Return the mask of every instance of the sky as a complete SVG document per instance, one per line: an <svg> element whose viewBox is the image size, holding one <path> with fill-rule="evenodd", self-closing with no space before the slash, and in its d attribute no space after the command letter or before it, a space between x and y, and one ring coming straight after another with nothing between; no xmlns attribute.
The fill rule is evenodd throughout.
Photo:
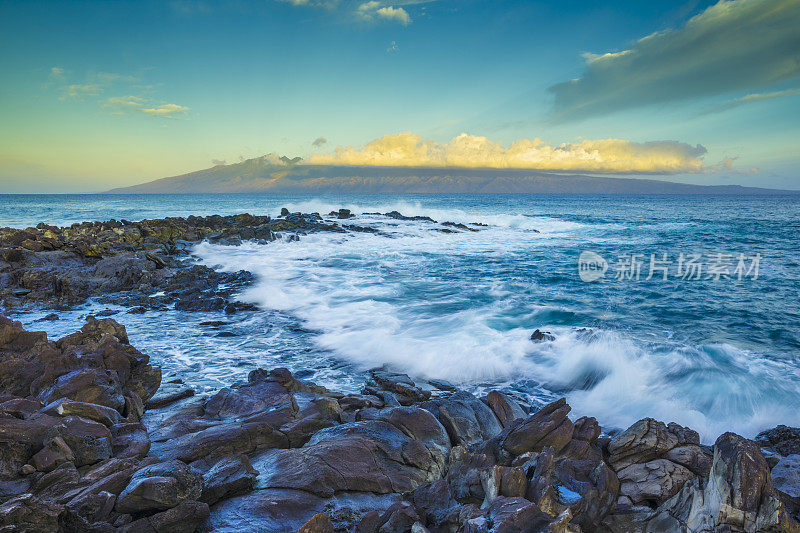
<svg viewBox="0 0 800 533"><path fill-rule="evenodd" d="M800 190L800 0L647 1L395 0L165 0L52 2L0 0L0 192L92 192L138 183L268 154L302 157L307 163L530 168L639 176L700 184L736 184Z"/></svg>

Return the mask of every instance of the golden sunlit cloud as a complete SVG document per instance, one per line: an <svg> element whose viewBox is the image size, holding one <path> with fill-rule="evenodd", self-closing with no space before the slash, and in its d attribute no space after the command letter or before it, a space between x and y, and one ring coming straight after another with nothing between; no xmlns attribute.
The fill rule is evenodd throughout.
<svg viewBox="0 0 800 533"><path fill-rule="evenodd" d="M398 0L392 4L383 0L370 0L359 2L339 2L339 0L278 0L298 7L311 7L324 8L330 10L338 9L341 13L347 13L357 20L368 21L384 20L397 22L403 25L411 24L412 20L407 10L400 6L404 5L411 5L421 3L429 3L435 0Z"/></svg>
<svg viewBox="0 0 800 533"><path fill-rule="evenodd" d="M174 104L163 104L149 108L142 108L140 111L144 113L165 118L173 118L177 115L185 114L190 109L187 107Z"/></svg>
<svg viewBox="0 0 800 533"><path fill-rule="evenodd" d="M126 107L139 107L143 106L147 101L143 98L135 96L126 96L124 97L112 97L107 100L103 105L103 107L123 106Z"/></svg>
<svg viewBox="0 0 800 533"><path fill-rule="evenodd" d="M359 16L366 20L373 20L377 18L398 22L405 25L411 24L411 18L407 11L401 7L388 6L379 1L371 0L360 5L357 10Z"/></svg>
<svg viewBox="0 0 800 533"><path fill-rule="evenodd" d="M553 146L538 138L517 140L506 147L487 138L463 133L446 143L423 139L420 135L407 132L384 136L369 143L360 149L350 146L337 148L333 154L316 154L309 157L306 163L325 165L422 167L500 168L613 173L653 173L702 172L705 167L702 159L707 150L701 145L694 146L674 141L658 141L639 143L619 139L585 140Z"/></svg>

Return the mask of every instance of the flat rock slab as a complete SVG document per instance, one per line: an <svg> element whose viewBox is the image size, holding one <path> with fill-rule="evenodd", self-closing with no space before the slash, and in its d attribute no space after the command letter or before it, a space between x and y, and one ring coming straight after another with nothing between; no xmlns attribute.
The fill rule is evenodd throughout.
<svg viewBox="0 0 800 533"><path fill-rule="evenodd" d="M146 409L158 409L172 404L183 399L194 396L195 391L185 385L173 383L164 383L159 389L154 396L150 398L146 404Z"/></svg>
<svg viewBox="0 0 800 533"><path fill-rule="evenodd" d="M198 530L204 532L225 533L237 533L245 531L257 531L265 533L293 533L299 529L318 513L325 512L330 516L336 526L344 526L349 529L359 522L362 516L376 509L382 512L401 499L399 494L380 495L369 493L341 493L329 498L324 498L302 491L287 489L261 489L248 494L228 499L212 506L209 518Z"/></svg>

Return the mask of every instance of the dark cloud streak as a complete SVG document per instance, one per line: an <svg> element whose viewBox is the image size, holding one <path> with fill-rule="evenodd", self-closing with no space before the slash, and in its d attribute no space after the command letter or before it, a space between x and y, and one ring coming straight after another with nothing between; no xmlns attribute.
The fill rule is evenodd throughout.
<svg viewBox="0 0 800 533"><path fill-rule="evenodd" d="M552 119L558 121L581 119L652 104L661 104L766 87L800 76L800 0L723 0L691 19L681 28L652 34L637 41L629 50L597 56L587 56L586 70L581 77L549 87L555 98Z"/></svg>

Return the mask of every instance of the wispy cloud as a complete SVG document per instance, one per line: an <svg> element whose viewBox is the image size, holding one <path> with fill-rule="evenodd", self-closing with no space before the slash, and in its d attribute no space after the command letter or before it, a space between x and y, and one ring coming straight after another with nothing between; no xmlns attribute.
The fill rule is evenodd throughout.
<svg viewBox="0 0 800 533"><path fill-rule="evenodd" d="M700 145L693 146L675 141L658 141L639 143L619 139L585 140L552 146L538 138L517 140L506 147L487 138L464 133L445 143L425 140L419 135L407 132L387 135L369 143L362 148L340 147L332 154L317 154L309 157L308 164L422 167L500 168L617 173L658 173L701 172L705 170L703 159L707 149Z"/></svg>
<svg viewBox="0 0 800 533"><path fill-rule="evenodd" d="M338 0L279 0L279 1L297 6L321 7L330 9L335 7L339 4Z"/></svg>
<svg viewBox="0 0 800 533"><path fill-rule="evenodd" d="M105 85L111 85L117 83L134 83L141 80L138 76L107 72L96 72L88 74L89 78L97 83Z"/></svg>
<svg viewBox="0 0 800 533"><path fill-rule="evenodd" d="M96 84L70 84L61 88L61 94L58 98L63 101L68 100L83 100L88 97L94 97L98 96L103 92L103 88Z"/></svg>
<svg viewBox="0 0 800 533"><path fill-rule="evenodd" d="M153 86L138 84L141 80L139 76L107 72L90 72L81 77L88 81L84 83L74 83L69 78L75 77L62 67L51 67L45 88L53 88L58 92L60 101L77 101L94 100L101 108L114 115L144 114L165 119L173 119L186 116L189 108L178 104L156 100L148 94ZM106 92L129 90L141 93L122 96L102 97Z"/></svg>
<svg viewBox="0 0 800 533"><path fill-rule="evenodd" d="M763 93L751 93L739 98L733 99L711 107L700 113L702 115L718 113L722 112L745 105L775 99L798 95L800 95L800 88Z"/></svg>
<svg viewBox="0 0 800 533"><path fill-rule="evenodd" d="M163 104L152 107L139 109L140 111L146 114L163 118L175 118L178 116L183 115L190 109L187 107L170 103L168 104Z"/></svg>
<svg viewBox="0 0 800 533"><path fill-rule="evenodd" d="M141 113L160 118L173 119L185 116L189 110L188 107L170 103L153 103L150 99L142 97L130 95L121 97L111 97L101 103L101 107L106 109L113 114L124 115L134 113Z"/></svg>
<svg viewBox="0 0 800 533"><path fill-rule="evenodd" d="M627 50L598 55L586 53L586 69L579 78L554 85L549 89L555 96L553 119L560 120L578 119L646 105L678 101L770 86L800 75L800 62L797 57L800 46L800 0L722 0L686 22L683 27L656 33L638 40Z"/></svg>
<svg viewBox="0 0 800 533"><path fill-rule="evenodd" d="M311 144L315 147L320 147L324 145L328 142L326 138L324 137L318 137L318 138L314 140Z"/></svg>
<svg viewBox="0 0 800 533"><path fill-rule="evenodd" d="M130 107L136 108L141 107L148 101L146 99L141 97L130 95L131 96L115 97L108 98L107 101L101 104L103 107L112 108L118 106L131 108Z"/></svg>

